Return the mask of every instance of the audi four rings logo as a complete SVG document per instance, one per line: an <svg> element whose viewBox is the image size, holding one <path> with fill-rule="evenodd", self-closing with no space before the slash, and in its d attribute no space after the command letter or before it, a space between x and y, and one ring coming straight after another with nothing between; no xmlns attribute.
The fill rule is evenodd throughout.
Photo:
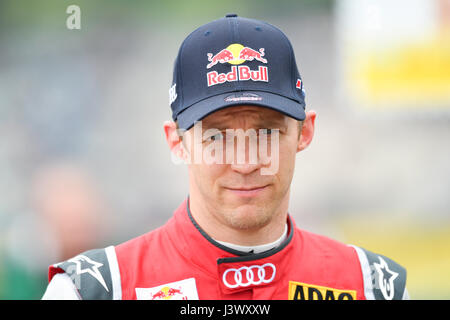
<svg viewBox="0 0 450 320"><path fill-rule="evenodd" d="M266 284L272 282L275 277L276 273L276 267L271 263L265 263L267 264L261 265L244 266L237 269L235 268L231 268L226 270L223 275L223 282L228 288L245 287L252 285L258 285L264 283Z"/></svg>

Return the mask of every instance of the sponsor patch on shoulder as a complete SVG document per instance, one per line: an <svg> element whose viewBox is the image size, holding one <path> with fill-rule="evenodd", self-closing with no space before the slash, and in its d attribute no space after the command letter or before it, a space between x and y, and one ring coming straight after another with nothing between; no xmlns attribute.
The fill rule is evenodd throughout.
<svg viewBox="0 0 450 320"><path fill-rule="evenodd" d="M310 284L303 283L301 282L289 281L289 300L356 300L356 290L344 290Z"/></svg>
<svg viewBox="0 0 450 320"><path fill-rule="evenodd" d="M195 278L189 278L183 280L165 284L156 287L148 288L135 288L137 300L198 300L198 294L195 281Z"/></svg>

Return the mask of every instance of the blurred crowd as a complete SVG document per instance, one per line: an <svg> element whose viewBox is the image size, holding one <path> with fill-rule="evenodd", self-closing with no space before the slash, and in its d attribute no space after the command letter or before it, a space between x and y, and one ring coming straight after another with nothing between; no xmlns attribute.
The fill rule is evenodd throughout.
<svg viewBox="0 0 450 320"><path fill-rule="evenodd" d="M46 275L49 262L54 263L65 260L76 255L82 251L94 248L102 243L108 224L105 219L105 203L95 183L86 171L79 166L67 163L54 163L37 169L30 182L28 212L17 213L8 226L7 230L2 230L2 249L0 263L1 276L0 297L11 299L34 299L41 296L45 289L47 282Z"/></svg>

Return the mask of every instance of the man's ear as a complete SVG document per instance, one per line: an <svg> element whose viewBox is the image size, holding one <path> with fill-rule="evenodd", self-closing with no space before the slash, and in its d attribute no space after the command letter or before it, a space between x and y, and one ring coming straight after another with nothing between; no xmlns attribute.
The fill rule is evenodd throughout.
<svg viewBox="0 0 450 320"><path fill-rule="evenodd" d="M316 114L315 111L308 111L307 113L306 111L306 116L303 122L302 127L301 135L297 146L297 152L299 152L305 149L310 144L312 140L314 135L315 125Z"/></svg>
<svg viewBox="0 0 450 320"><path fill-rule="evenodd" d="M187 156L186 151L183 145L182 140L182 135L179 134L176 123L172 121L165 121L163 126L166 139L169 148L173 154L174 155L183 160L187 159L186 154Z"/></svg>

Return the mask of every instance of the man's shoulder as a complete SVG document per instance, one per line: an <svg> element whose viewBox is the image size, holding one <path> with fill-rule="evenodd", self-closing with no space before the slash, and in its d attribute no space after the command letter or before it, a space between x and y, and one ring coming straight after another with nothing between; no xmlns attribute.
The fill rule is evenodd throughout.
<svg viewBox="0 0 450 320"><path fill-rule="evenodd" d="M317 255L330 257L334 257L342 259L352 259L356 258L356 254L354 249L346 244L340 241L324 235L305 230L304 229L296 228L297 233L300 235L300 241L302 245L303 250L307 251L309 255Z"/></svg>
<svg viewBox="0 0 450 320"><path fill-rule="evenodd" d="M75 286L78 295L83 299L120 299L120 276L116 253L114 246L108 246L110 247L89 250L81 253L67 260L50 266L48 276L50 282L56 274L63 273L67 274L70 278Z"/></svg>
<svg viewBox="0 0 450 320"><path fill-rule="evenodd" d="M126 268L124 262L128 261L137 262L147 254L156 254L155 250L166 235L166 224L157 228L118 244L102 248L97 248L85 251L73 257L61 262L51 265L48 272L48 280L51 281L56 274L65 273L73 282L77 291L77 295L84 299L120 299L121 292L120 275L120 268Z"/></svg>
<svg viewBox="0 0 450 320"><path fill-rule="evenodd" d="M394 300L409 299L409 296L406 287L407 272L405 268L395 261L383 255L355 245L349 245L357 253L361 268L364 283L366 299L373 300Z"/></svg>
<svg viewBox="0 0 450 320"><path fill-rule="evenodd" d="M406 283L406 279L407 273L405 268L395 261L383 255L355 245L350 245L326 236L303 230L297 228L302 242L302 247L308 256L314 257L323 264L331 263L332 264L340 263L342 267L347 270L352 265L356 263L361 274L364 286L364 294L367 299L383 300L400 299L407 298Z"/></svg>

